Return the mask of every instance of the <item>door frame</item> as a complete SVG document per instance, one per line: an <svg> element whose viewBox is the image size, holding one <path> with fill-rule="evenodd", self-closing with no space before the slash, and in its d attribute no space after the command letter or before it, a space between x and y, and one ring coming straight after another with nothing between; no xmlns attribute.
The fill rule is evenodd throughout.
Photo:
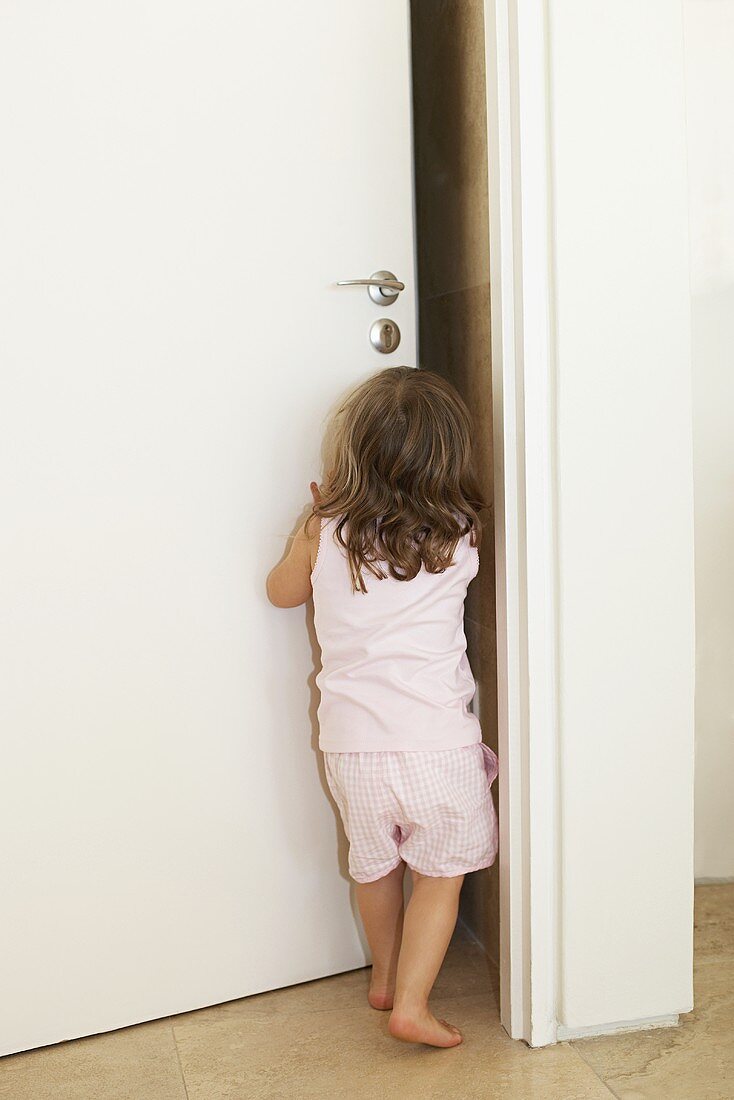
<svg viewBox="0 0 734 1100"><path fill-rule="evenodd" d="M547 0L484 0L488 133L495 515L500 824L500 992L502 1024L510 1035L537 1047L557 1041L559 921L559 793L557 500L551 172Z"/></svg>

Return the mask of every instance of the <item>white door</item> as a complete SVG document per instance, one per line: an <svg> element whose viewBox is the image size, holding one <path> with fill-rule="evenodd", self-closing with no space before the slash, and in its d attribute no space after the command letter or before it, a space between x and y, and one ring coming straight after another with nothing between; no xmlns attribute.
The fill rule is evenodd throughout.
<svg viewBox="0 0 734 1100"><path fill-rule="evenodd" d="M335 813L325 791L314 730L316 652L304 608L280 612L266 603L264 583L318 475L321 420L343 389L389 363L415 363L415 342L408 0L234 3L223 0L73 0L55 5L28 0L0 8L0 139L4 164L0 186L2 411L2 779L2 1054L121 1026L364 965L368 959L353 910ZM334 287L336 280L369 276L382 268L407 285L390 307L374 305L364 287ZM369 345L368 327L385 315L403 331L399 350L382 356Z"/></svg>

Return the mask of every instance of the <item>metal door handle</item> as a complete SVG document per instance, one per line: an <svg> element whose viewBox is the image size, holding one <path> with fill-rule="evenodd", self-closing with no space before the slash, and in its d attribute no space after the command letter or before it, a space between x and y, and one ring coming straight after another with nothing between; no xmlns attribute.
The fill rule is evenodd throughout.
<svg viewBox="0 0 734 1100"><path fill-rule="evenodd" d="M356 280L342 280L337 282L337 285L342 286L357 285L387 287L399 291L405 289L405 284L395 279L358 279Z"/></svg>
<svg viewBox="0 0 734 1100"><path fill-rule="evenodd" d="M370 297L374 302L381 305L390 304L396 300L400 291L405 290L405 284L397 279L393 273L388 271L376 271L367 279L342 280L337 282L337 286L366 286Z"/></svg>

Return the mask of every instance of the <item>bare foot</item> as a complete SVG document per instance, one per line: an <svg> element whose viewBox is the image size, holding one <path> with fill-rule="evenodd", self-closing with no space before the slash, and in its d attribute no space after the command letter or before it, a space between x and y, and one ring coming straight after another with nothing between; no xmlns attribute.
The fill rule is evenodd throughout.
<svg viewBox="0 0 734 1100"><path fill-rule="evenodd" d="M374 1009L385 1010L392 1009L394 997L394 993L388 990L375 987L371 985L368 994L368 1002Z"/></svg>
<svg viewBox="0 0 734 1100"><path fill-rule="evenodd" d="M403 1041L423 1043L442 1048L452 1047L458 1045L464 1040L460 1030L443 1019L438 1019L426 1008L423 1012L414 1013L392 1011L388 1026L390 1034L394 1037Z"/></svg>
<svg viewBox="0 0 734 1100"><path fill-rule="evenodd" d="M395 974L390 975L389 970L377 968L373 965L370 977L370 984L368 994L368 1002L374 1009L385 1010L392 1009L393 1005L395 985Z"/></svg>

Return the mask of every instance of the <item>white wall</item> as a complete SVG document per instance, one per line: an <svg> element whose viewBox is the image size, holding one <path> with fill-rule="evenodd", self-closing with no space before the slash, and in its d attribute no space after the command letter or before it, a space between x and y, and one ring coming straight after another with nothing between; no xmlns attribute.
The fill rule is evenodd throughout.
<svg viewBox="0 0 734 1100"><path fill-rule="evenodd" d="M694 593L692 439L682 6L669 0L552 0L550 5L551 143L554 219L559 515L561 854L559 993L561 1030L608 1025L687 1011L692 1004Z"/></svg>
<svg viewBox="0 0 734 1100"><path fill-rule="evenodd" d="M698 878L734 877L734 800L730 786L734 768L734 511L734 243L734 129L731 124L731 107L734 102L734 0L687 0L685 18L691 266L694 423L697 632L695 840L695 873Z"/></svg>

